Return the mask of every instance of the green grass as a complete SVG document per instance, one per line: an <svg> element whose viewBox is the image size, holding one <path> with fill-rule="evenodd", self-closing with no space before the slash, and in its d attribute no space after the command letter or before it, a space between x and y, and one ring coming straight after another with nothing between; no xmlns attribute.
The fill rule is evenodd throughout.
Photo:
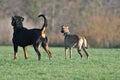
<svg viewBox="0 0 120 80"><path fill-rule="evenodd" d="M0 46L0 80L120 80L120 49L98 49L90 48L88 51L90 55L90 57L88 61L83 51L83 59L80 59L80 57L78 54L76 49L73 49L73 59L71 60L70 61L69 56L67 60L64 59L64 48L62 47L50 47L50 49L52 53L52 59L53 60L49 61L48 56L45 51L41 48L42 57L41 61L38 61L37 59L37 55L31 46L27 48L29 57L28 60L25 60L24 58L24 54L22 48L19 47L19 51L18 58L15 62L13 59L13 47L11 46Z"/></svg>

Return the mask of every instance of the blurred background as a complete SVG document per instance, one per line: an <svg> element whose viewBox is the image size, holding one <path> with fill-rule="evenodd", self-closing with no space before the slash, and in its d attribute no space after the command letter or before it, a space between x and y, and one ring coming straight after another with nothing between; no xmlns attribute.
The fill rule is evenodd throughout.
<svg viewBox="0 0 120 80"><path fill-rule="evenodd" d="M90 47L104 47L109 48L113 47L116 48L120 47L120 0L0 0L0 45L12 45L12 40L13 28L11 25L11 17L15 15L23 16L25 19L23 25L24 23L24 27L31 29L32 28L41 28L43 23L42 19L40 17L40 20L37 16L42 13L45 14L48 20L47 34L49 39L49 44L52 46L63 46L63 38L64 40L63 34L60 33L60 29L61 25L66 25L66 24L70 26L70 31L71 33L80 34L84 34L86 37L88 41Z"/></svg>

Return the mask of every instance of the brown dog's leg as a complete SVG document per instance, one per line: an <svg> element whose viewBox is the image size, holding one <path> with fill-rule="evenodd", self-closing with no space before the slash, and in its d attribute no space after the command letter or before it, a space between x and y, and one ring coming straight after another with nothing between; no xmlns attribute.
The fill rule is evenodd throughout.
<svg viewBox="0 0 120 80"><path fill-rule="evenodd" d="M89 56L87 51L85 47L83 45L83 48L82 46L83 50L85 53L87 57L87 60Z"/></svg>
<svg viewBox="0 0 120 80"><path fill-rule="evenodd" d="M26 48L27 47L23 47L24 54L26 61L28 58L28 54Z"/></svg>
<svg viewBox="0 0 120 80"><path fill-rule="evenodd" d="M78 52L82 59L82 54L80 49L77 49Z"/></svg>
<svg viewBox="0 0 120 80"><path fill-rule="evenodd" d="M81 48L83 44L83 40L81 39L80 39L77 44L77 50L79 54L81 57L82 58Z"/></svg>
<svg viewBox="0 0 120 80"><path fill-rule="evenodd" d="M67 52L68 48L65 47L65 59L67 59Z"/></svg>
<svg viewBox="0 0 120 80"><path fill-rule="evenodd" d="M72 59L72 48L70 48L70 59Z"/></svg>
<svg viewBox="0 0 120 80"><path fill-rule="evenodd" d="M50 51L47 43L42 43L42 46L47 53L49 57L49 61L50 60L52 56L51 57L51 52Z"/></svg>

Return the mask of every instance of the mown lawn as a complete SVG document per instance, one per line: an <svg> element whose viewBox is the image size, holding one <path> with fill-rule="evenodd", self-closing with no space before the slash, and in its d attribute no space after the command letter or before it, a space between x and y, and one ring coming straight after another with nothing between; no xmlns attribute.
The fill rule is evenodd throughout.
<svg viewBox="0 0 120 80"><path fill-rule="evenodd" d="M70 61L69 56L67 60L64 59L64 48L62 47L50 47L50 49L52 53L52 59L53 60L49 61L48 56L45 51L41 48L42 57L41 61L38 61L37 59L37 55L34 50L31 46L27 48L29 57L28 60L25 60L24 57L23 49L19 47L19 53L18 58L15 62L13 59L13 47L11 46L0 46L0 80L120 80L120 49L103 49L105 48L98 49L90 48L88 51L90 55L90 59L89 57L88 61L83 51L83 59L80 59L80 57L78 54L76 49L73 49L73 59L71 60Z"/></svg>

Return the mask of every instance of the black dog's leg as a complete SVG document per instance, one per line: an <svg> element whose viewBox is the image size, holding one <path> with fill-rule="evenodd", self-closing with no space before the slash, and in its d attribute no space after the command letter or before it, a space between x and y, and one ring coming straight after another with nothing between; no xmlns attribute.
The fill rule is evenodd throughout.
<svg viewBox="0 0 120 80"><path fill-rule="evenodd" d="M28 55L26 47L23 47L24 54L26 61L28 59Z"/></svg>
<svg viewBox="0 0 120 80"><path fill-rule="evenodd" d="M14 43L14 60L16 60L18 55L17 50L18 52L18 45L15 45Z"/></svg>
<svg viewBox="0 0 120 80"><path fill-rule="evenodd" d="M41 58L41 54L38 48L39 46L39 44L33 44L33 46L38 56L38 60L42 59Z"/></svg>
<svg viewBox="0 0 120 80"><path fill-rule="evenodd" d="M50 51L47 43L42 43L42 46L47 53L49 57L49 61L50 60L52 56L51 57L51 52Z"/></svg>

